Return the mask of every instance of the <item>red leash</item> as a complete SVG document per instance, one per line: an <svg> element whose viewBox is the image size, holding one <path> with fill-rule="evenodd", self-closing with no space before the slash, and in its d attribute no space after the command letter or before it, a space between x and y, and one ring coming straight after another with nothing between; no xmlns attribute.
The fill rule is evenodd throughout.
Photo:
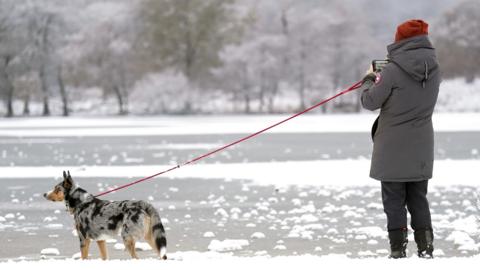
<svg viewBox="0 0 480 270"><path fill-rule="evenodd" d="M181 165L177 165L171 168L161 172L155 174L118 187L101 193L94 196L97 197L102 196L137 184L143 182L174 170L187 165L194 163L209 156L233 146L249 139L267 131L290 120L308 112L338 97L352 91L358 89L362 85L362 81L359 81L347 89L340 92L335 95L316 104L310 107L283 120L261 130L228 144L217 149L197 157L186 162Z"/></svg>

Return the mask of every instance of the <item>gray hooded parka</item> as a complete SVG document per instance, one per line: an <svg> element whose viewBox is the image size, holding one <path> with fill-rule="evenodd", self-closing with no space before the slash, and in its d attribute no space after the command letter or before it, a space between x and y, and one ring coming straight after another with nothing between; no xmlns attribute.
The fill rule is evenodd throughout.
<svg viewBox="0 0 480 270"><path fill-rule="evenodd" d="M432 177L434 154L434 137L432 121L432 115L437 99L440 81L440 72L434 49L426 34L406 39L387 46L389 62L377 77L376 81L366 81L363 86L364 90L361 97L363 107L369 110L381 109L380 114L372 128L372 136L374 144L371 164L370 177L381 181L396 182L426 181Z"/></svg>

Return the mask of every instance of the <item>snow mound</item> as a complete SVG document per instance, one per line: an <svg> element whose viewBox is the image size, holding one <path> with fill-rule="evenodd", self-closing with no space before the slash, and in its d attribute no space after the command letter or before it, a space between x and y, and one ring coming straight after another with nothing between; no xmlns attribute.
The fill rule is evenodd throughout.
<svg viewBox="0 0 480 270"><path fill-rule="evenodd" d="M45 255L56 256L60 255L60 253L58 249L54 248L44 248L46 249L42 249L40 252L41 255Z"/></svg>
<svg viewBox="0 0 480 270"><path fill-rule="evenodd" d="M252 234L251 237L253 239L264 239L266 237L264 233L260 232L256 232Z"/></svg>
<svg viewBox="0 0 480 270"><path fill-rule="evenodd" d="M213 251L220 252L231 251L240 250L244 247L249 245L249 241L247 240L239 239L241 240L232 239L228 239L221 241L216 239L211 241L208 247L208 250Z"/></svg>
<svg viewBox="0 0 480 270"><path fill-rule="evenodd" d="M211 238L215 237L215 234L213 232L209 231L207 233L206 231L203 235L204 238Z"/></svg>
<svg viewBox="0 0 480 270"><path fill-rule="evenodd" d="M446 239L446 241L451 241L457 246L459 250L472 251L478 251L479 249L479 245L475 244L475 242L468 233L461 231L453 231Z"/></svg>

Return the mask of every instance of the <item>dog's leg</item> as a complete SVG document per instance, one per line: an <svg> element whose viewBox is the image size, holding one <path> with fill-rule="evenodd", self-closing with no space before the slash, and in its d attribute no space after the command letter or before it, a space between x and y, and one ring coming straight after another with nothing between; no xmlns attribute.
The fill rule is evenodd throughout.
<svg viewBox="0 0 480 270"><path fill-rule="evenodd" d="M90 243L90 239L84 239L79 241L81 241L80 245L81 247L81 258L83 259L87 259L88 257L89 247Z"/></svg>
<svg viewBox="0 0 480 270"><path fill-rule="evenodd" d="M130 254L132 258L137 259L138 259L138 257L135 250L135 239L133 237L129 236L128 236L124 238L124 244L126 248Z"/></svg>
<svg viewBox="0 0 480 270"><path fill-rule="evenodd" d="M106 260L108 257L106 246L106 242L103 240L99 241L97 241L97 244L99 248L100 254L102 260Z"/></svg>

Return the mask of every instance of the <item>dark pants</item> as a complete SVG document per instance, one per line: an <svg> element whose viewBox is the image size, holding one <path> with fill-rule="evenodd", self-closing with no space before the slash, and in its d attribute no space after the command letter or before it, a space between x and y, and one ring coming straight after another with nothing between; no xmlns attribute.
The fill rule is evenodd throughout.
<svg viewBox="0 0 480 270"><path fill-rule="evenodd" d="M389 231L407 228L407 209L411 216L411 226L413 230L432 229L431 217L429 208L429 204L426 196L428 188L428 180L415 182L381 182L382 190L382 198L384 210L387 216L387 227Z"/></svg>

